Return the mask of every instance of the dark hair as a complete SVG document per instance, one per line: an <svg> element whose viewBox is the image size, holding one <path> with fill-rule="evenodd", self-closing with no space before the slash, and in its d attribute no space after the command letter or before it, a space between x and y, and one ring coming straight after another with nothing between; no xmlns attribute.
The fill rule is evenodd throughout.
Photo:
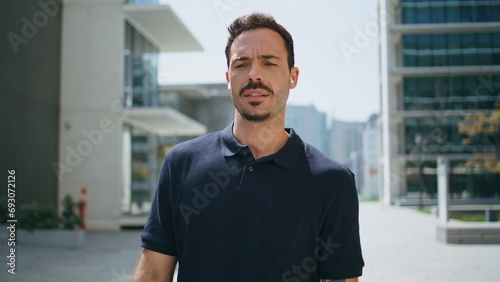
<svg viewBox="0 0 500 282"><path fill-rule="evenodd" d="M294 52L293 41L292 37L288 31L282 26L275 21L274 17L266 14L260 13L251 13L251 14L240 17L233 21L228 28L229 33L230 33L225 50L228 68L229 67L230 53L230 49L236 37L242 33L246 31L262 28L267 28L275 31L284 39L285 45L288 55L288 64L289 68L294 67Z"/></svg>

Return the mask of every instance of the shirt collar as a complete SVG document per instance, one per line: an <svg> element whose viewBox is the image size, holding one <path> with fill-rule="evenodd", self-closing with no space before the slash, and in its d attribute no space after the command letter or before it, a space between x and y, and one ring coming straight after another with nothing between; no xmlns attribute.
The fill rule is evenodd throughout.
<svg viewBox="0 0 500 282"><path fill-rule="evenodd" d="M271 159L277 164L285 168L290 169L294 168L302 151L303 146L303 142L299 136L295 132L292 128L284 128L289 133L290 137L284 147L274 154L263 158L266 159ZM222 151L224 156L233 156L243 149L248 147L243 145L238 142L234 136L232 131L233 123L230 124L230 125L221 131L222 147Z"/></svg>

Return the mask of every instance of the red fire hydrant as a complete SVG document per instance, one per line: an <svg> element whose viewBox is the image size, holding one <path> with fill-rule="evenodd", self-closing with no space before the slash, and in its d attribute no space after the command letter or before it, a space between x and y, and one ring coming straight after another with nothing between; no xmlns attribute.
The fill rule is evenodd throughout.
<svg viewBox="0 0 500 282"><path fill-rule="evenodd" d="M85 211L87 204L88 204L86 199L87 189L86 187L82 187L81 190L81 196L77 204L78 206L79 211L79 215L81 219L80 226L80 228L85 230L86 229L85 216Z"/></svg>

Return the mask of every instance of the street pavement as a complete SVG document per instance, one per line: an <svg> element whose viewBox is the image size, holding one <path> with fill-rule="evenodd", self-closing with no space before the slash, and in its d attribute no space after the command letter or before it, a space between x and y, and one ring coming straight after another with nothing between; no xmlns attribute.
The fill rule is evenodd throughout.
<svg viewBox="0 0 500 282"><path fill-rule="evenodd" d="M436 239L436 217L406 208L384 207L377 203L360 203L360 219L363 253L366 265L360 281L418 281L463 282L500 281L500 245L456 245L439 243ZM0 247L1 254L0 261L0 281L56 282L61 281L97 281L116 282L129 281L141 251L140 244L140 230L126 230L119 232L87 232L85 246L79 249L62 249L31 246L19 244L16 247L16 275L7 273L7 242L3 240Z"/></svg>

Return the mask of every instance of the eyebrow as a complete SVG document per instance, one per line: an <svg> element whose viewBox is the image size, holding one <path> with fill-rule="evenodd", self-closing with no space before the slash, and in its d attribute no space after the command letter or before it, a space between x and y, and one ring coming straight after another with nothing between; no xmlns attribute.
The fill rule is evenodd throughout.
<svg viewBox="0 0 500 282"><path fill-rule="evenodd" d="M281 60L281 58L274 55L262 55L258 57L266 60L270 59L274 59ZM240 61L246 61L250 60L249 57L243 56L239 57L237 57L232 60L233 62Z"/></svg>
<svg viewBox="0 0 500 282"><path fill-rule="evenodd" d="M273 55L263 55L259 57L262 57L260 58L267 59L275 59L280 60L282 59L278 57Z"/></svg>

